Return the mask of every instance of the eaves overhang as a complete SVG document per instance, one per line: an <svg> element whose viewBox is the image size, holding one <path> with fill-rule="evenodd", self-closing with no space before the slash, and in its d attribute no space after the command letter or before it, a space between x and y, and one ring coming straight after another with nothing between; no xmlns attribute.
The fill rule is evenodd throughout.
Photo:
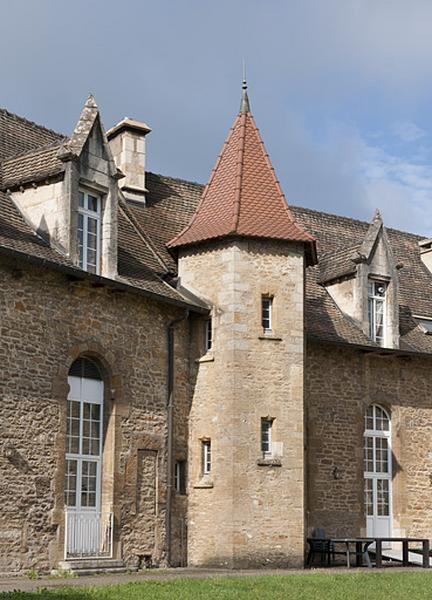
<svg viewBox="0 0 432 600"><path fill-rule="evenodd" d="M186 301L178 300L164 296L132 285L122 281L110 279L102 276L90 273L69 265L61 264L51 260L27 254L4 246L0 246L0 254L37 266L45 267L68 276L77 280L87 281L94 287L106 287L115 290L126 292L145 297L158 302L190 310L199 314L208 314L208 308Z"/></svg>
<svg viewBox="0 0 432 600"><path fill-rule="evenodd" d="M425 357L432 358L432 352L429 353L416 350L412 350L396 348L388 348L363 344L352 343L344 340L330 340L320 336L310 333L306 333L307 340L316 343L323 345L329 345L337 347L350 348L363 352L365 354L373 354L382 358L389 356L410 357Z"/></svg>

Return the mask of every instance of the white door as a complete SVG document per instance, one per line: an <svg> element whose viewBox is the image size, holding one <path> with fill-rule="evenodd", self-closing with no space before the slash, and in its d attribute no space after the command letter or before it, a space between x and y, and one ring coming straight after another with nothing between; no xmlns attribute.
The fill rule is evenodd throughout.
<svg viewBox="0 0 432 600"><path fill-rule="evenodd" d="M100 550L101 470L103 410L103 383L96 365L87 359L80 359L72 365L68 379L70 389L68 397L66 462L65 481L65 505L67 512L68 546L67 552L69 556L97 555Z"/></svg>
<svg viewBox="0 0 432 600"><path fill-rule="evenodd" d="M371 405L367 410L365 417L364 446L365 510L366 508L367 532L367 537L391 537L392 484L391 447L391 428L390 417L384 409L377 405Z"/></svg>

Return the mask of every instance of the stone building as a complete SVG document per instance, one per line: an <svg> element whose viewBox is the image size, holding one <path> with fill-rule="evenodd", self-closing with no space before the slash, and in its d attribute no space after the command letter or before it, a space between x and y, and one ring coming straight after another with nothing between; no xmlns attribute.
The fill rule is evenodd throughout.
<svg viewBox="0 0 432 600"><path fill-rule="evenodd" d="M105 133L96 102L89 96L72 135L67 137L0 109L0 573L19 574L32 568L45 573L55 568L112 570L150 565L297 566L303 564L307 533L320 526L332 535L407 535L428 537L432 522L432 378L430 374L432 346L432 240L386 228L378 212L366 223L287 204L254 121L244 85L240 109L207 186L147 172L145 144L150 128L144 123L126 118Z"/></svg>

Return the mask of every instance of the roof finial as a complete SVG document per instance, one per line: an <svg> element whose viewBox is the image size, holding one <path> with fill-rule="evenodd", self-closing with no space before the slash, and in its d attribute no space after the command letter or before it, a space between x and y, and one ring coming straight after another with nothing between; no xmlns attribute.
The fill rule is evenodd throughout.
<svg viewBox="0 0 432 600"><path fill-rule="evenodd" d="M250 106L247 91L246 71L246 67L244 59L243 58L243 72L242 91L242 95L240 107L240 113L249 113L250 111Z"/></svg>

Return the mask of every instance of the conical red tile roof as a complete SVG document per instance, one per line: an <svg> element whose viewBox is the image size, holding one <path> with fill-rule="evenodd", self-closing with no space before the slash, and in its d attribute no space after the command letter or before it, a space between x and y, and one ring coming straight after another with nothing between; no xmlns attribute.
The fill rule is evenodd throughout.
<svg viewBox="0 0 432 600"><path fill-rule="evenodd" d="M254 120L249 110L249 104L245 95L246 101L242 101L242 107L230 131L195 213L187 227L167 245L170 249L178 248L217 238L236 235L240 236L304 242L308 243L310 257L315 256L314 238L296 223L289 209Z"/></svg>

